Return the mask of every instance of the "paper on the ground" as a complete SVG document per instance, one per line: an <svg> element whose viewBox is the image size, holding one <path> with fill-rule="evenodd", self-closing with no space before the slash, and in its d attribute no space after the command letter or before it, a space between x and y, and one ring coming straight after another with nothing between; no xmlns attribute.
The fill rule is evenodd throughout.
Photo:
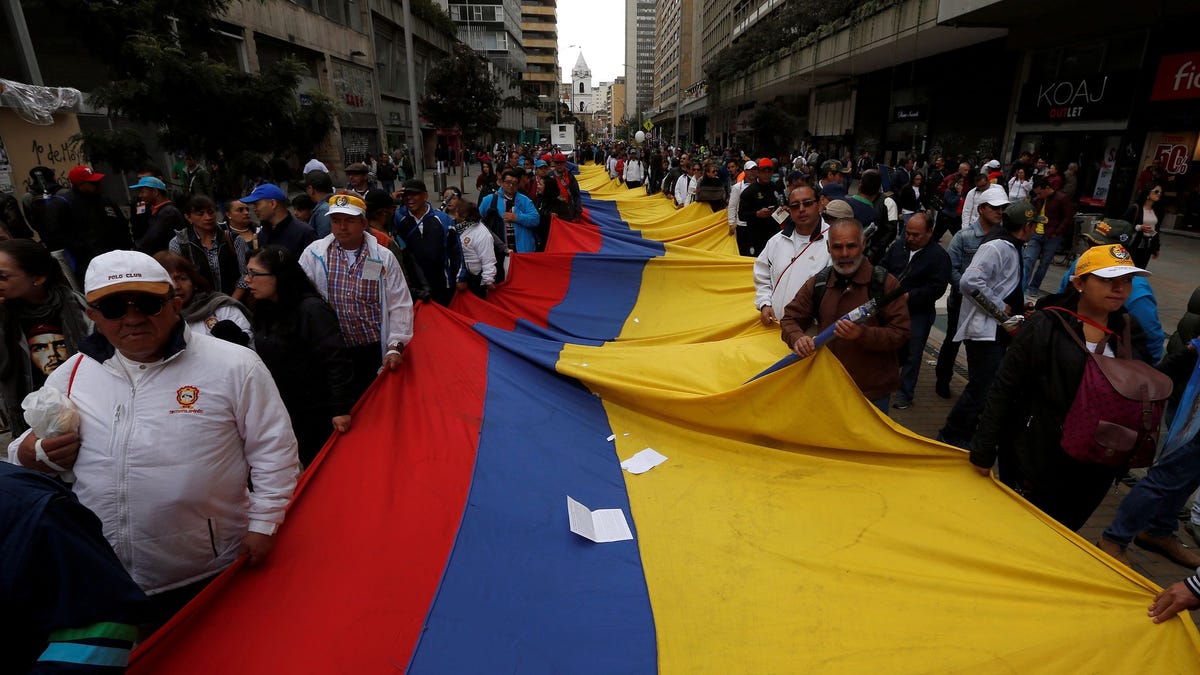
<svg viewBox="0 0 1200 675"><path fill-rule="evenodd" d="M622 509L600 509L593 512L584 505L567 495L567 503L570 528L572 532L597 543L605 543L634 539Z"/></svg>
<svg viewBox="0 0 1200 675"><path fill-rule="evenodd" d="M646 472L669 459L651 448L647 447L628 459L621 462L620 467L632 474L640 474Z"/></svg>

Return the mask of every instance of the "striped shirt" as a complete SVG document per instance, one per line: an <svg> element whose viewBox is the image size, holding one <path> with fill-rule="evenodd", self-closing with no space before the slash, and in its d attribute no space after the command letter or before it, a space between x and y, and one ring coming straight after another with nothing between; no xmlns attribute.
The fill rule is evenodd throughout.
<svg viewBox="0 0 1200 675"><path fill-rule="evenodd" d="M335 239L330 245L327 252L328 272L328 299L338 318L345 343L349 346L359 346L377 343L381 340L382 311L380 300L380 278L382 271L381 261L368 259L366 243L355 251L346 251Z"/></svg>

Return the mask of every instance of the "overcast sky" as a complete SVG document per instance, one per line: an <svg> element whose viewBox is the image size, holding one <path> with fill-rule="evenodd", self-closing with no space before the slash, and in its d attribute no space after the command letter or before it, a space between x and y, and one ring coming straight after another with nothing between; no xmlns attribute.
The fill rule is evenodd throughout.
<svg viewBox="0 0 1200 675"><path fill-rule="evenodd" d="M625 0L558 0L557 7L559 62L562 69L561 76L564 81L570 81L570 72L577 60L581 50L585 59L593 74L593 86L602 81L611 81L624 72L625 36Z"/></svg>

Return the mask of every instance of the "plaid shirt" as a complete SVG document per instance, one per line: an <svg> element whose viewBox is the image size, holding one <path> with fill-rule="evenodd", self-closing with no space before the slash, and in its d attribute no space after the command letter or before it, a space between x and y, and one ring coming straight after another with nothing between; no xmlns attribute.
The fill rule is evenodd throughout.
<svg viewBox="0 0 1200 675"><path fill-rule="evenodd" d="M362 279L364 266L368 260L366 242L355 252L353 264L347 264L344 250L336 240L330 244L327 252L328 274L328 300L337 315L345 343L349 346L359 346L377 343L381 340L382 311L380 300L380 281L378 275L373 279Z"/></svg>

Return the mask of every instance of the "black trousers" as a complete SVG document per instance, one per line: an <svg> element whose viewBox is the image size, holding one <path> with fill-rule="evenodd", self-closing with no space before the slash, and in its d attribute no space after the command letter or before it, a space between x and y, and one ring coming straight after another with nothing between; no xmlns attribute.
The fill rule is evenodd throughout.
<svg viewBox="0 0 1200 675"><path fill-rule="evenodd" d="M944 340L939 351L935 373L937 385L949 385L953 376L955 362L959 351L960 343L952 340L957 330L959 317L962 301L962 295L953 287L947 300L947 327Z"/></svg>
<svg viewBox="0 0 1200 675"><path fill-rule="evenodd" d="M382 353L380 343L376 342L365 345L347 347L346 351L352 363L353 375L351 389L354 398L356 402L373 382L382 364Z"/></svg>

